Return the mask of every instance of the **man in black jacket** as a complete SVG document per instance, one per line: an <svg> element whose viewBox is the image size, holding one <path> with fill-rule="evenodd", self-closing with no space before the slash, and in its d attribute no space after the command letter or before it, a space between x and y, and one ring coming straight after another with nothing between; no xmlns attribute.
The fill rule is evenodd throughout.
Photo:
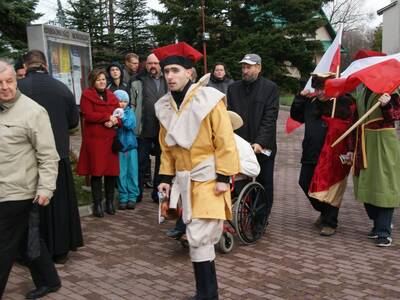
<svg viewBox="0 0 400 300"><path fill-rule="evenodd" d="M229 109L239 114L244 121L244 125L235 132L249 142L257 156L261 169L260 175L257 177L257 181L261 183L266 191L269 205L268 210L268 214L270 213L273 201L273 180L274 162L277 149L276 140L276 124L278 115L279 107L278 87L275 83L260 76L261 70L261 57L256 54L246 54L240 62L242 66L242 80L237 81L229 86L227 94L228 106Z"/></svg>
<svg viewBox="0 0 400 300"><path fill-rule="evenodd" d="M78 126L79 120L79 113L75 102L75 98L66 85L59 81L51 77L48 73L46 59L42 51L36 50L32 50L24 55L24 63L27 69L27 73L25 78L18 81L18 88L26 95L45 108L48 112L55 139L57 151L60 157L56 189L52 200L49 206L40 209L40 224L41 234L44 239L53 258L56 263L66 263L70 249L74 251L83 245L83 241L79 214L74 184L69 157L69 130Z"/></svg>
<svg viewBox="0 0 400 300"><path fill-rule="evenodd" d="M140 194L137 201L141 201L143 194L143 188L145 179L145 175L148 165L150 152L155 155L155 163L153 181L153 191L151 196L154 202L158 202L157 188L159 184L158 175L160 164L160 156L161 152L158 140L159 123L156 117L154 105L161 97L167 93L167 85L161 70L158 58L154 54L150 54L146 60L146 73L137 76L136 80L131 83L131 97L137 121L136 133L138 137L138 154L139 176L139 184Z"/></svg>

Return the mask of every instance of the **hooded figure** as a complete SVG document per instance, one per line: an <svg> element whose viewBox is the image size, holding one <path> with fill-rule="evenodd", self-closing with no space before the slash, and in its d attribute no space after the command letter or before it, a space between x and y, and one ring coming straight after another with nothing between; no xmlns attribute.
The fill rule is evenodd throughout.
<svg viewBox="0 0 400 300"><path fill-rule="evenodd" d="M123 81L123 68L121 64L117 62L112 62L107 68L108 79L109 83L108 82L107 88L114 92L117 90L122 90L126 91L129 96L129 89L130 91L129 84Z"/></svg>

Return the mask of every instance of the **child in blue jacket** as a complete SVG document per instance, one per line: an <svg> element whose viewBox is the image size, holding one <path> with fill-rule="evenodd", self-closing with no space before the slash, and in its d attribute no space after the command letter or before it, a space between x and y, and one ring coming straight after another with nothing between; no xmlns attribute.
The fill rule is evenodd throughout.
<svg viewBox="0 0 400 300"><path fill-rule="evenodd" d="M129 105L129 96L127 92L123 90L116 90L114 93L119 100L120 108L123 108L123 113L119 112L122 122L122 126L118 130L117 135L119 140L122 145L122 148L119 153L120 169L120 174L118 180L117 180L119 192L119 210L130 209L135 209L136 200L139 194L138 173L138 167L137 140L134 131L136 124L136 119Z"/></svg>

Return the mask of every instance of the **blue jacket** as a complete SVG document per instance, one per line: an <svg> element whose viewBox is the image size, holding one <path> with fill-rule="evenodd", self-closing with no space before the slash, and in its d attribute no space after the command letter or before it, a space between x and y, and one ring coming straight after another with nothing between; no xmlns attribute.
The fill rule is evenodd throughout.
<svg viewBox="0 0 400 300"><path fill-rule="evenodd" d="M122 150L119 152L125 152L134 149L138 146L136 137L134 133L134 130L136 126L136 119L134 114L129 106L127 106L124 110L124 115L122 119L122 125L118 130L117 135L118 133L118 138L121 143L123 146Z"/></svg>

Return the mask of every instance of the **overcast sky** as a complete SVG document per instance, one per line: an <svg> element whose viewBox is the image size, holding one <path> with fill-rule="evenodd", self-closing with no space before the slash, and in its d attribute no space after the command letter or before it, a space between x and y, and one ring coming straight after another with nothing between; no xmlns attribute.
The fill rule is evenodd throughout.
<svg viewBox="0 0 400 300"><path fill-rule="evenodd" d="M55 18L56 11L57 7L57 0L40 0L36 11L44 14L42 18L34 23L44 23ZM363 9L367 12L375 12L375 16L377 10L385 6L390 3L390 0L365 0L364 8ZM147 3L150 8L158 9L162 8L158 0L148 0ZM375 20L370 23L373 27L377 26L381 21L381 17L377 16ZM61 0L62 5L65 7L67 4L67 0Z"/></svg>

